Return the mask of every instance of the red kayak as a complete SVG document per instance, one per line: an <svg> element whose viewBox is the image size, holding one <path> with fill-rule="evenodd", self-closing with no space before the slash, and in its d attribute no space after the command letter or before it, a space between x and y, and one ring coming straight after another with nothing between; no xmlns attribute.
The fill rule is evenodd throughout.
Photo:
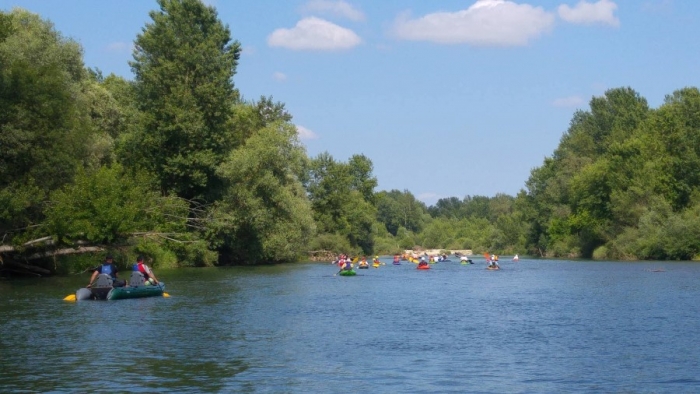
<svg viewBox="0 0 700 394"><path fill-rule="evenodd" d="M425 270L430 269L430 265L426 264L424 265L419 265L418 264L417 269L421 270Z"/></svg>

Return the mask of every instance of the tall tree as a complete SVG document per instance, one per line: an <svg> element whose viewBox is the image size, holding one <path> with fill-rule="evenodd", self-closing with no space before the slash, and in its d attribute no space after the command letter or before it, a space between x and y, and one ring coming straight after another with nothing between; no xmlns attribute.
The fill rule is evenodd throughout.
<svg viewBox="0 0 700 394"><path fill-rule="evenodd" d="M55 30L52 24L25 10L17 9L8 14L0 13L0 104L0 237L4 239L7 231L38 223L42 218L42 202L49 192L71 181L76 169L84 158L91 128L89 119L83 106L85 96L82 88L86 75L82 58L82 49L75 41L65 38Z"/></svg>
<svg viewBox="0 0 700 394"><path fill-rule="evenodd" d="M149 12L153 22L146 25L135 41L134 59L130 64L136 77L138 102L145 115L145 127L135 141L140 154L139 161L159 178L163 193L174 193L188 199L212 199L221 192L221 180L215 170L232 148L232 139L227 127L237 95L232 79L236 71L241 49L238 41L232 41L229 28L220 21L214 8L203 4L200 0L157 0L161 10Z"/></svg>

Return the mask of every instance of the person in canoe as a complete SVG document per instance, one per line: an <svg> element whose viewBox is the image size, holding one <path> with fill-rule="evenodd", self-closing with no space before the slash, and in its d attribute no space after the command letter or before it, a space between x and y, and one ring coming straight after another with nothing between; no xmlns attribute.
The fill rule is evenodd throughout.
<svg viewBox="0 0 700 394"><path fill-rule="evenodd" d="M369 267L369 263L367 261L366 256L363 256L361 260L358 265L359 268L367 268Z"/></svg>
<svg viewBox="0 0 700 394"><path fill-rule="evenodd" d="M147 284L157 285L159 282L156 277L152 270L144 263L144 256L137 256L137 262L132 266L133 271L138 271L143 274Z"/></svg>
<svg viewBox="0 0 700 394"><path fill-rule="evenodd" d="M126 285L126 281L118 279L118 267L114 264L112 255L107 255L104 262L93 270L93 273L87 286L89 289L99 274L107 274L112 278L113 282L113 287L122 287Z"/></svg>
<svg viewBox="0 0 700 394"><path fill-rule="evenodd" d="M342 264L340 266L340 270L343 271L352 271L353 269L353 267L352 260L348 258L349 259L346 259L342 260Z"/></svg>
<svg viewBox="0 0 700 394"><path fill-rule="evenodd" d="M466 264L470 264L473 262L465 255L461 255L460 258L460 262Z"/></svg>
<svg viewBox="0 0 700 394"><path fill-rule="evenodd" d="M421 256L420 260L418 264L419 268L420 267L428 265L428 262L426 261L424 256Z"/></svg>

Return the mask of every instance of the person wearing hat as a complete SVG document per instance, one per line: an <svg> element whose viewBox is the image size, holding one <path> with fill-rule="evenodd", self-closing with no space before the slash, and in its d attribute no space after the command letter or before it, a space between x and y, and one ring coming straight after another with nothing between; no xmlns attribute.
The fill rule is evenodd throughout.
<svg viewBox="0 0 700 394"><path fill-rule="evenodd" d="M421 256L420 261L418 265L419 266L426 266L428 265L428 261L427 263L424 256Z"/></svg>
<svg viewBox="0 0 700 394"><path fill-rule="evenodd" d="M137 271L141 272L146 280L146 284L151 284L155 285L158 284L158 280L152 270L145 264L144 265L144 260L143 256L138 256L137 261L133 266L133 271Z"/></svg>
<svg viewBox="0 0 700 394"><path fill-rule="evenodd" d="M99 274L106 274L110 276L113 280L113 287L121 287L125 286L126 282L118 279L118 270L117 266L113 263L113 259L112 255L107 255L104 262L93 270L93 273L87 287L90 288L95 280Z"/></svg>

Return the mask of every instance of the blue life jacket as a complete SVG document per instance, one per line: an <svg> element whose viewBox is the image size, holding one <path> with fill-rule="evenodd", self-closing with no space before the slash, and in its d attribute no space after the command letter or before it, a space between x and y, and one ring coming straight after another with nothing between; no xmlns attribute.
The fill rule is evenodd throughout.
<svg viewBox="0 0 700 394"><path fill-rule="evenodd" d="M114 278L116 277L113 269L113 265L111 264L103 264L100 270L102 274L106 274L111 276L110 277Z"/></svg>

